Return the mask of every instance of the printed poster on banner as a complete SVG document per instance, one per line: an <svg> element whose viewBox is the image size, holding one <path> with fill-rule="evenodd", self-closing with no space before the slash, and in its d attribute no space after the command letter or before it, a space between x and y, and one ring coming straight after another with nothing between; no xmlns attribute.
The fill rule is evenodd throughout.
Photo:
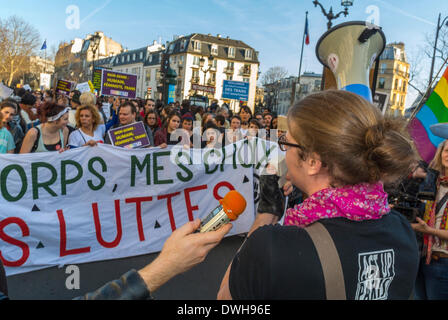
<svg viewBox="0 0 448 320"><path fill-rule="evenodd" d="M184 149L181 145L163 149L156 148L128 150L106 145L78 148L64 152L11 155L0 155L0 255L8 276L61 265L77 264L143 255L160 251L166 239L179 227L196 218L204 218L219 205L219 200L231 190L238 190L247 201L246 211L233 223L231 235L248 232L255 218L254 195L254 170L262 170L278 149L279 145L256 139L249 143L240 141L220 149Z"/></svg>
<svg viewBox="0 0 448 320"><path fill-rule="evenodd" d="M77 90L78 90L82 93L87 92L91 92L91 87L89 83L90 82L83 82L85 83L81 83L77 84L76 89Z"/></svg>
<svg viewBox="0 0 448 320"><path fill-rule="evenodd" d="M142 148L150 146L150 141L146 132L144 124L140 121L132 124L109 130L108 132L110 140L113 145L117 147L122 147L128 149Z"/></svg>
<svg viewBox="0 0 448 320"><path fill-rule="evenodd" d="M102 71L101 88L101 95L110 96L116 96L125 98L130 99L136 99L137 76L103 69Z"/></svg>
<svg viewBox="0 0 448 320"><path fill-rule="evenodd" d="M40 76L40 88L43 89L50 89L51 85L51 75L49 74L41 73Z"/></svg>
<svg viewBox="0 0 448 320"><path fill-rule="evenodd" d="M73 84L71 81L63 80L58 80L56 88L56 93L58 94L62 94L68 96L72 90L73 86Z"/></svg>

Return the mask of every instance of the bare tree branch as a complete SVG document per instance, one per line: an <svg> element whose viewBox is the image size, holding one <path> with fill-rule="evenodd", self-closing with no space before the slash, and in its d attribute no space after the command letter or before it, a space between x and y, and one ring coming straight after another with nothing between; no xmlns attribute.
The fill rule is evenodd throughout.
<svg viewBox="0 0 448 320"><path fill-rule="evenodd" d="M283 67L277 66L276 66L269 68L262 76L261 83L264 85L271 84L281 79L286 77L288 75L288 71Z"/></svg>
<svg viewBox="0 0 448 320"><path fill-rule="evenodd" d="M38 31L24 20L21 18L16 16L12 16L4 21L0 20L0 78L6 81L8 86L10 86L16 76L22 72L25 72L27 67L29 67L29 60L31 56L35 55L40 43L40 36Z"/></svg>

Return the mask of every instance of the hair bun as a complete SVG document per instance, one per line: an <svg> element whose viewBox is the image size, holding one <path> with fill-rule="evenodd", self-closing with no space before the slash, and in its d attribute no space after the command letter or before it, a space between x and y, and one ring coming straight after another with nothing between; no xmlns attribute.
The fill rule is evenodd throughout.
<svg viewBox="0 0 448 320"><path fill-rule="evenodd" d="M383 123L379 123L379 124L369 127L366 130L365 137L364 135L365 141L365 145L367 149L367 150L371 150L377 147L383 141L384 137L385 129L386 129Z"/></svg>

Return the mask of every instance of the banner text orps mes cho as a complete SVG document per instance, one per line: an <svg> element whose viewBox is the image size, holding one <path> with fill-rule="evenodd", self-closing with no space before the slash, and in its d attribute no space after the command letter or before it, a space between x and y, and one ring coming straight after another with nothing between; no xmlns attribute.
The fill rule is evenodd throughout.
<svg viewBox="0 0 448 320"><path fill-rule="evenodd" d="M61 153L41 153L18 155L0 155L0 255L8 276L54 266L105 260L141 255L160 251L166 238L177 228L189 221L204 217L218 205L218 200L233 188L242 193L248 204L246 210L234 224L231 234L243 233L248 231L254 220L254 170L259 170L265 166L275 146L260 140L253 140L262 142L256 147L254 143L239 142L218 150L172 148L164 149L157 148L130 150L104 145L80 148Z"/></svg>

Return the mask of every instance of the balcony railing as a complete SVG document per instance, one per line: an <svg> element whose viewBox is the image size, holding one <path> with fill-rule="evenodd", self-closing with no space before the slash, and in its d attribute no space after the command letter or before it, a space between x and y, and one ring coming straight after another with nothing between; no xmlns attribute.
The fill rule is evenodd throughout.
<svg viewBox="0 0 448 320"><path fill-rule="evenodd" d="M234 67L227 67L225 68L224 69L224 73L226 73L233 74L234 72Z"/></svg>
<svg viewBox="0 0 448 320"><path fill-rule="evenodd" d="M191 83L198 84L199 84L200 78L198 77L192 77L191 82Z"/></svg>
<svg viewBox="0 0 448 320"><path fill-rule="evenodd" d="M251 75L251 71L250 68L243 68L245 67L241 68L240 72L242 76L249 76Z"/></svg>
<svg viewBox="0 0 448 320"><path fill-rule="evenodd" d="M383 69L380 68L379 71L380 76L381 74L398 75L405 78L409 78L410 74L406 72L400 71L396 69L389 68Z"/></svg>

